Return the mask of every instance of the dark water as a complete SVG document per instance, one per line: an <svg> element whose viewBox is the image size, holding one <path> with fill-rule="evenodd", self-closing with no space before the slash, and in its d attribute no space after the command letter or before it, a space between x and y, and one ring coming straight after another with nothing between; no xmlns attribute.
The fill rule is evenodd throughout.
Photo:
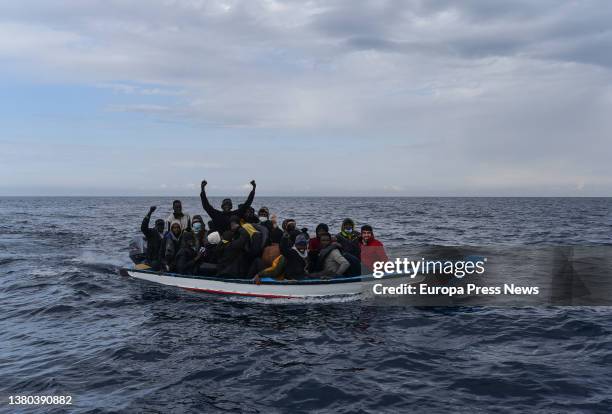
<svg viewBox="0 0 612 414"><path fill-rule="evenodd" d="M377 307L364 301L291 305L238 302L156 288L117 275L118 268L129 264L126 245L151 204L160 205L156 216L167 215L172 200L161 198L0 198L0 411L18 412L24 409L7 406L8 395L72 395L74 403L70 412L296 412L314 410L325 412L612 412L612 309L607 307L445 308ZM293 217L311 229L321 220L337 227L345 215L373 225L379 238L394 252L407 252L424 245L539 245L543 244L610 245L612 238L612 199L397 199L272 198L255 200L256 208L265 203L282 218ZM201 213L198 198L184 199L185 211Z"/></svg>

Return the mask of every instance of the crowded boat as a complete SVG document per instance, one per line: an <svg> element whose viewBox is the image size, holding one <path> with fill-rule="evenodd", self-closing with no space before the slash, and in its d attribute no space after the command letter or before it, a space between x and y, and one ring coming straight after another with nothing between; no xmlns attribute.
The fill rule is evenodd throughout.
<svg viewBox="0 0 612 414"><path fill-rule="evenodd" d="M227 198L222 201L220 210L212 206L206 193L207 180L201 182L200 196L203 209L210 220L205 221L202 215L191 215L184 211L180 199L172 202L172 212L168 217L155 219L151 225L157 207L152 205L140 224L141 235L134 239L130 247L130 258L141 269L146 269L162 273L235 279L251 279L257 284L264 278L285 280L329 279L371 274L375 262L388 260L383 243L376 239L371 225L363 224L357 232L354 219L346 218L339 224L337 234L332 234L327 223L318 224L311 238L307 228L300 227L294 218L285 218L280 223L276 215L263 205L256 211L252 204L255 198L256 184L254 180L250 182L252 188L245 202L234 209L232 200Z"/></svg>

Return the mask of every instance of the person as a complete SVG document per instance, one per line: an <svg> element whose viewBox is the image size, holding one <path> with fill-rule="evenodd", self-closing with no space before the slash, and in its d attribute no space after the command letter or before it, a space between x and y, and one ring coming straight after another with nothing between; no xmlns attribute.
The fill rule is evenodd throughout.
<svg viewBox="0 0 612 414"><path fill-rule="evenodd" d="M319 251L314 268L317 272L316 275L324 277L339 277L344 275L349 270L350 264L348 260L341 254L339 243L333 242L330 234L326 232L322 232L319 236Z"/></svg>
<svg viewBox="0 0 612 414"><path fill-rule="evenodd" d="M255 213L254 207L250 206L248 207L247 207L245 211L244 220L249 223L254 224L260 223L260 221L258 217ZM241 204L240 206L239 204L239 208L243 205Z"/></svg>
<svg viewBox="0 0 612 414"><path fill-rule="evenodd" d="M362 265L369 271L372 271L375 262L382 261L389 261L388 257L385 251L383 243L376 239L374 235L372 226L365 224L361 229L361 235L359 239L360 255Z"/></svg>
<svg viewBox="0 0 612 414"><path fill-rule="evenodd" d="M279 244L283 234L283 231L278 227L276 215L272 215L270 218L270 213L268 208L264 206L260 208L257 215L258 215L259 224L266 227L268 231L268 245L276 243Z"/></svg>
<svg viewBox="0 0 612 414"><path fill-rule="evenodd" d="M281 280L284 278L285 264L285 259L283 255L278 255L272 262L269 267L267 267L259 272L254 276L253 281L257 284L261 284L261 278L266 277Z"/></svg>
<svg viewBox="0 0 612 414"><path fill-rule="evenodd" d="M230 229L223 233L223 245L220 252L217 275L228 277L239 277L245 275L247 271L246 258L246 248L249 242L249 236L247 232L240 224L240 218L237 216L230 216Z"/></svg>
<svg viewBox="0 0 612 414"><path fill-rule="evenodd" d="M194 215L192 219L192 229L194 233L195 237L195 250L198 251L207 244L207 232L202 217L199 215Z"/></svg>
<svg viewBox="0 0 612 414"><path fill-rule="evenodd" d="M297 228L296 222L294 219L290 218L289 219L285 219L282 223L282 229L284 233L288 234L290 238L292 243L294 243L296 238L298 235L303 233L304 232L300 232Z"/></svg>
<svg viewBox="0 0 612 414"><path fill-rule="evenodd" d="M166 221L168 232L172 224L176 222L180 224L181 229L187 229L191 227L191 221L190 216L182 211L182 204L180 200L174 200L172 205L173 211L167 218Z"/></svg>
<svg viewBox="0 0 612 414"><path fill-rule="evenodd" d="M213 232L208 234L205 245L198 250L202 254L197 274L205 276L214 276L217 272L217 266L222 248L222 242L220 234L217 232Z"/></svg>
<svg viewBox="0 0 612 414"><path fill-rule="evenodd" d="M152 214L156 211L157 206L151 206L148 213L143 219L141 225L141 231L146 238L147 246L145 263L155 270L159 270L161 266L160 250L164 236L163 235L165 224L164 220L160 219L157 219L153 228L149 228L149 225Z"/></svg>
<svg viewBox="0 0 612 414"><path fill-rule="evenodd" d="M175 263L175 271L180 274L191 275L195 273L203 256L203 251L197 251L195 247L196 241L196 235L191 231L185 231L181 238L181 247L176 254Z"/></svg>
<svg viewBox="0 0 612 414"><path fill-rule="evenodd" d="M300 280L306 278L308 274L308 239L306 235L302 233L297 235L295 238L295 242L292 241L291 234L286 231L283 235L280 245L280 251L285 261L285 274L288 278Z"/></svg>
<svg viewBox="0 0 612 414"><path fill-rule="evenodd" d="M182 232L181 225L177 222L173 222L170 227L170 231L166 232L163 243L162 242L160 254L162 261L162 268L168 271L175 271L175 260L176 254L180 247L180 239Z"/></svg>
<svg viewBox="0 0 612 414"><path fill-rule="evenodd" d="M251 181L252 189L245 203L241 204L238 209L232 210L233 205L231 199L227 198L223 200L221 206L222 210L217 210L209 203L205 190L208 181L204 180L201 183L201 193L200 195L203 208L210 217L212 222L212 226L208 225L211 231L217 231L221 234L230 229L230 218L235 215L239 218L243 218L246 212L246 209L251 206L255 195L256 184L254 179Z"/></svg>
<svg viewBox="0 0 612 414"><path fill-rule="evenodd" d="M355 225L353 219L347 218L343 220L341 227L341 231L336 235L336 240L342 247L344 253L350 254L358 258L360 253L359 246L359 240L360 234L354 230Z"/></svg>
<svg viewBox="0 0 612 414"><path fill-rule="evenodd" d="M318 252L320 249L320 236L325 233L329 234L329 229L328 225L324 223L321 223L316 226L315 231L315 237L310 239L309 242L309 251L312 252Z"/></svg>

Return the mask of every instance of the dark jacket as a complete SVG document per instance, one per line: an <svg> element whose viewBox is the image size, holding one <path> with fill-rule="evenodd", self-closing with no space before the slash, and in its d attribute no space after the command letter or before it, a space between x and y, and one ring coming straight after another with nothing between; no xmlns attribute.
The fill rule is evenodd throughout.
<svg viewBox="0 0 612 414"><path fill-rule="evenodd" d="M354 231L350 234L346 234L341 232L336 235L336 241L341 245L343 252L348 253L359 258L360 252L359 242L360 234Z"/></svg>
<svg viewBox="0 0 612 414"><path fill-rule="evenodd" d="M243 228L239 228L234 234L232 241L221 241L222 245L218 262L218 270L217 274L220 276L238 277L247 274L247 268L245 260L247 243L249 243L249 235Z"/></svg>
<svg viewBox="0 0 612 414"><path fill-rule="evenodd" d="M277 227L274 227L271 220L266 220L268 221L262 222L259 224L267 228L268 232L268 241L267 245L272 244L270 243L275 243L279 244L283 235L283 230Z"/></svg>
<svg viewBox="0 0 612 414"><path fill-rule="evenodd" d="M223 248L223 242L218 244L208 244L204 245L205 250L202 256L202 263L218 264Z"/></svg>
<svg viewBox="0 0 612 414"><path fill-rule="evenodd" d="M227 212L215 209L209 202L205 192L203 190L200 195L203 208L211 219L213 226L209 231L217 231L222 234L225 231L230 230L230 217L234 215L243 218L247 208L251 206L255 195L255 189L252 189L245 203L241 204L238 209Z"/></svg>
<svg viewBox="0 0 612 414"><path fill-rule="evenodd" d="M151 264L155 262L159 262L160 258L160 250L163 238L163 235L158 232L155 228L149 228L150 217L148 214L143 220L141 226L141 231L145 236L147 241L146 258L147 262Z"/></svg>
<svg viewBox="0 0 612 414"><path fill-rule="evenodd" d="M194 274L196 267L197 263L196 259L197 253L192 247L183 246L176 255L175 262L175 269L176 273L185 274Z"/></svg>
<svg viewBox="0 0 612 414"><path fill-rule="evenodd" d="M299 253L293 248L293 243L289 234L285 233L281 239L280 250L285 259L285 275L291 279L304 279L307 275L308 260L301 257Z"/></svg>
<svg viewBox="0 0 612 414"><path fill-rule="evenodd" d="M175 237L173 233L167 231L160 246L160 258L163 264L168 266L171 272L175 270L175 263L176 255L180 247L180 239Z"/></svg>

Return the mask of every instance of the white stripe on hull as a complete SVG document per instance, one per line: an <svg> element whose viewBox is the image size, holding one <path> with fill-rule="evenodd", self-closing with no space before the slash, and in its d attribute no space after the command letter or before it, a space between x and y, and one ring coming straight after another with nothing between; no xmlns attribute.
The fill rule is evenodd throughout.
<svg viewBox="0 0 612 414"><path fill-rule="evenodd" d="M259 285L255 284L205 279L190 278L130 270L126 271L131 277L165 285L178 287L190 290L214 293L247 296L278 298L294 298L323 297L357 295L371 290L373 284L381 281L377 279L357 280L353 282L331 283L293 284L289 283L277 284L269 284L263 283ZM407 277L397 278L397 282L411 283L416 281Z"/></svg>

